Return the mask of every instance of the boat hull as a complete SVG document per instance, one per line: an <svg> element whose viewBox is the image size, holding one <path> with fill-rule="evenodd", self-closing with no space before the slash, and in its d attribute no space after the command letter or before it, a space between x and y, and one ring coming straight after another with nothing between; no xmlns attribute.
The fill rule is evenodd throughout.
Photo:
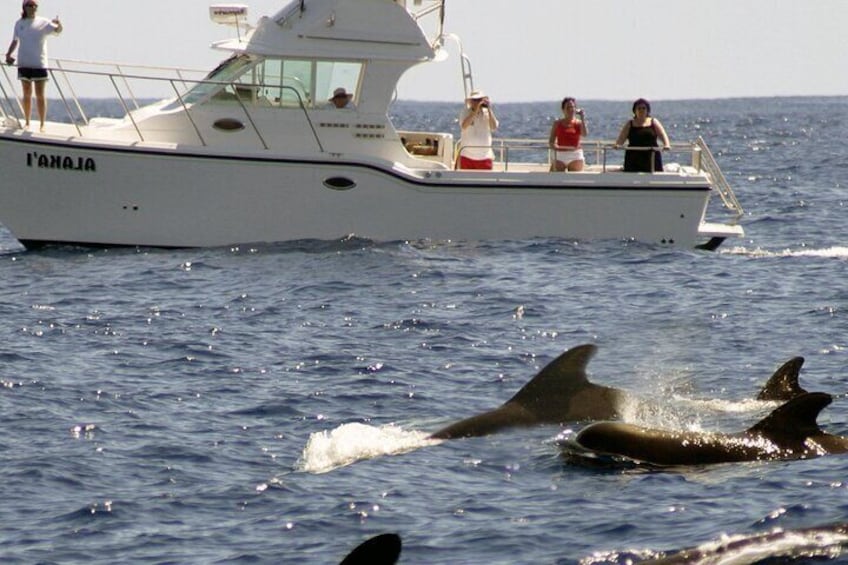
<svg viewBox="0 0 848 565"><path fill-rule="evenodd" d="M351 235L378 240L438 239L447 240L525 239L535 237L559 237L585 240L626 238L680 246L696 246L711 190L704 178L670 175L661 182L646 182L641 175L621 173L558 175L528 172L415 171L384 161L365 161L334 154L300 158L275 158L262 152L231 154L208 148L136 144L122 145L52 139L27 132L0 132L0 168L4 177L0 191L0 221L24 244L67 242L100 245L130 245L172 247L200 247L307 239L333 239Z"/></svg>

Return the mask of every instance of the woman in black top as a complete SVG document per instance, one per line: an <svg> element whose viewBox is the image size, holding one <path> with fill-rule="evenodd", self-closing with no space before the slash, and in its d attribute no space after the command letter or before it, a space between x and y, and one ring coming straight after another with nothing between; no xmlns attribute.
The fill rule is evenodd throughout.
<svg viewBox="0 0 848 565"><path fill-rule="evenodd" d="M633 103L632 109L634 117L626 122L623 126L616 142L616 147L622 146L627 139L628 147L658 147L661 139L663 149L670 149L670 142L668 136L660 121L650 115L651 108L648 101L640 98ZM660 151L638 150L625 151L624 172L663 172L662 157Z"/></svg>

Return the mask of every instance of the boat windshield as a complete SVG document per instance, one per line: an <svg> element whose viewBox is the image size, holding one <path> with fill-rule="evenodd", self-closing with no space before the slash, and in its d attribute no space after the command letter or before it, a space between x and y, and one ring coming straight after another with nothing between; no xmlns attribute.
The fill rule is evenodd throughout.
<svg viewBox="0 0 848 565"><path fill-rule="evenodd" d="M224 82L229 83L245 73L253 61L250 56L243 54L239 55L234 55L221 63L206 76L203 81L199 82L186 93L183 98L184 103L189 104L197 102L205 99L216 92L225 88L220 83Z"/></svg>

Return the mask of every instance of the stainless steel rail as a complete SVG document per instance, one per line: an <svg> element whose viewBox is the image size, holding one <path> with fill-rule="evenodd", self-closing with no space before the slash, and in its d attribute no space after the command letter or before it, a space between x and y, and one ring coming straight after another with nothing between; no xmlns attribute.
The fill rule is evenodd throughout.
<svg viewBox="0 0 848 565"><path fill-rule="evenodd" d="M717 163L712 153L703 138L699 136L694 144L700 149L700 166L709 173L713 181L713 187L719 194L724 206L735 213L737 219L744 215L744 211L736 196Z"/></svg>
<svg viewBox="0 0 848 565"><path fill-rule="evenodd" d="M531 162L545 163L549 166L553 163L556 149L551 148L547 140L541 139L506 138L495 138L491 147L496 156L495 162L506 172L513 163L529 162L524 156L532 157ZM612 141L596 140L583 140L581 144L587 163L599 166L602 173L620 171L620 165L609 165L609 152L619 153L626 151L660 151L660 148L648 147L633 147L617 146ZM668 150L663 150L663 153L682 155L688 155L688 164L700 171L706 171L713 175L713 170L721 172L711 154L706 158L701 155L702 152L710 153L702 138L696 141L691 143L673 143ZM456 147L458 158L464 149L470 149L472 146ZM712 171L703 165L711 163ZM559 150L569 149L560 146ZM733 193L727 185L728 192Z"/></svg>
<svg viewBox="0 0 848 565"><path fill-rule="evenodd" d="M200 71L162 67L128 66L112 63L96 63L80 61L57 61L49 71L64 105L70 123L75 127L79 137L86 137L86 131L81 127L90 124L71 78L82 80L98 80L109 83L140 141L144 141L143 130L135 118L135 111L143 106L143 101L131 85L138 81L160 85L160 92L170 90L173 102L180 105L190 122L200 144L207 146L207 141L192 117L192 108L197 101L205 100L222 87L257 89L265 87L260 84L235 83L189 78L189 74L200 76ZM492 147L498 157L496 166L506 172L511 168L528 171L528 163L533 171L550 167L555 154L546 139L499 138L495 140ZM705 141L700 137L692 143L675 143L667 152L674 154L689 154L689 165L708 174L725 207L735 213L738 220L743 214L743 209ZM18 82L9 71L13 66L0 64L0 117L7 123L13 119L20 128L23 112L17 92ZM609 153L630 150L658 150L654 148L635 148L619 147L608 141L596 140L583 140L582 145L588 165L595 165L593 171L607 172L618 171L620 167L608 165ZM292 92L318 147L324 153L323 145L310 116L307 103L295 87L275 84L273 88ZM252 130L264 148L269 149L250 106L237 97L238 102ZM87 65L91 67L114 67L115 71L94 71L69 68L68 64ZM208 86L202 98L186 100L186 95L198 86ZM124 68L144 69L150 74L128 74ZM467 68L466 89L470 86L471 72ZM457 146L454 164L464 148Z"/></svg>
<svg viewBox="0 0 848 565"><path fill-rule="evenodd" d="M734 212L736 221L744 215L744 211L735 194L704 139L699 136L693 143L673 143L669 149L629 147L618 146L611 141L595 140L584 140L581 145L588 165L594 164L602 173L621 171L620 166L609 164L609 152L638 151L662 151L666 154L689 155L689 165L699 172L706 172L711 180L711 186L718 194L725 208ZM547 140L539 139L525 139L499 138L493 140L492 148L496 156L495 165L499 170L507 171L517 163L527 162L520 156L533 154L537 157L532 162L545 163L545 153L549 169L555 157L555 150L550 147ZM456 163L464 148L457 145L454 162Z"/></svg>
<svg viewBox="0 0 848 565"><path fill-rule="evenodd" d="M131 68L151 70L163 76L159 76L125 73L123 65L114 63L95 63L79 61L56 61L48 71L65 108L68 122L74 126L79 137L86 137L83 127L89 125L89 120L71 79L86 80L96 80L110 84L117 101L130 121L140 142L145 140L142 130L133 113L144 105L143 99L134 90L132 85L135 81L164 86L156 90L163 93L169 90L173 92L174 100L180 104L190 122L200 144L206 147L207 143L191 114L192 103L186 101L185 96L193 88L200 85L216 87L260 88L265 85L204 80L187 78L185 73L200 73L187 69L136 66ZM10 76L10 65L1 65L3 72L0 81L0 93L4 102L0 104L0 118L16 120L20 128L23 114L18 93L17 81ZM324 149L303 98L296 88L284 85L277 85L273 88L292 92L320 151ZM266 150L270 149L254 118L254 112L241 99L236 98L252 130ZM94 67L115 67L115 71L94 71L69 68L68 63L86 65Z"/></svg>

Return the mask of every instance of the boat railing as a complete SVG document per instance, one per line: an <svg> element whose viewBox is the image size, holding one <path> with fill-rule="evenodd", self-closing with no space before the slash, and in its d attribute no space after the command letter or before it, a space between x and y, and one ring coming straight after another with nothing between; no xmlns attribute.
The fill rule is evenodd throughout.
<svg viewBox="0 0 848 565"><path fill-rule="evenodd" d="M62 60L56 59L54 63L56 69L52 69L54 77L61 78L75 104L82 119L87 123L84 113L78 104L79 99L70 76L78 79L83 75L89 75L93 78L106 75L116 93L125 103L125 110L138 109L144 105L146 99L169 96L172 89L181 92L187 91L205 76L205 72L200 70L174 67L166 67L110 62L97 62L66 59ZM144 94L137 94L134 82L143 80L158 81L162 84L170 83L171 89L146 90ZM85 70L88 68L98 69L93 71Z"/></svg>
<svg viewBox="0 0 848 565"><path fill-rule="evenodd" d="M135 119L134 112L146 104L159 99L172 99L183 108L200 144L206 146L207 142L192 116L190 109L194 102L205 100L205 97L198 98L192 91L198 87L206 87L206 96L224 87L232 87L233 91L253 90L257 91L266 85L223 81L205 80L199 70L66 60L56 60L48 72L66 112L66 121L74 126L79 137L86 137L82 127L90 125L88 113L74 84L84 83L90 88L96 83L106 83L114 94L106 99L115 99L131 124L139 141L145 141L144 134ZM2 65L0 117L17 121L20 127L23 119L23 112L17 92L16 80L12 80L12 66ZM323 151L323 147L300 92L295 87L277 84L274 88L291 94L291 98L301 110L319 148ZM257 125L249 105L239 96L234 96L253 132L265 149L269 147ZM135 74L126 71L134 68L147 74ZM107 70L89 70L89 68L104 68ZM82 68L72 68L73 64Z"/></svg>
<svg viewBox="0 0 848 565"><path fill-rule="evenodd" d="M641 151L652 152L659 151L684 158L690 166L699 171L706 170L712 174L714 170L721 171L710 153L708 159L703 156L706 145L701 138L693 143L674 143L667 149L648 147L637 147L631 148L618 146L613 141L599 140L583 140L581 144L587 165L594 165L592 171L613 172L622 170L622 165L611 163L621 161L610 156L625 151ZM495 155L495 166L502 171L509 171L519 164L534 163L544 163L550 168L556 160L556 149L551 148L546 139L496 138L491 146L457 146L456 162L467 149L492 149ZM712 164L709 170L703 165ZM727 193L733 193L726 185ZM558 150L567 150L561 146ZM653 168L653 160L649 161Z"/></svg>
<svg viewBox="0 0 848 565"><path fill-rule="evenodd" d="M700 151L700 166L709 173L713 181L713 187L718 193L725 207L736 214L736 220L744 215L744 211L735 194L705 141L700 135L694 143Z"/></svg>
<svg viewBox="0 0 848 565"><path fill-rule="evenodd" d="M204 76L203 71L183 68L171 68L108 62L96 62L67 59L55 59L53 67L48 70L72 123L87 125L88 119L75 86L75 81L89 87L106 82L117 94L125 110L140 108L146 100L168 97L174 85L181 85L181 91L186 91ZM17 91L16 82L11 76L14 72L14 67L10 65L2 65L3 75L0 81L0 93L3 97L2 109L5 116L22 119L23 115ZM172 83L170 88L147 89L141 94L134 91L133 80L160 81L160 87Z"/></svg>
<svg viewBox="0 0 848 565"><path fill-rule="evenodd" d="M711 179L713 188L719 195L725 208L734 212L736 221L744 214L742 207L704 139L699 136L693 143L674 143L667 149L656 147L622 147L612 141L598 140L583 140L581 144L586 162L585 172L605 173L622 171L621 159L612 156L628 151L662 152L678 159L680 165L687 165L699 173L706 172ZM556 157L556 150L550 147L548 141L543 139L529 139L499 138L493 140L493 146L473 147L476 149L492 149L495 155L494 170L503 171L535 171L552 170ZM457 145L454 163L458 169L459 158L464 150L472 147ZM648 159L652 170L654 166L654 159ZM671 172L672 168L670 162L665 171Z"/></svg>
<svg viewBox="0 0 848 565"><path fill-rule="evenodd" d="M5 121L11 120L18 121L22 119L23 111L20 104L20 100L15 93L15 87L10 75L10 71L13 67L0 62L0 69L2 69L2 80L0 80L0 94L2 94L2 99L0 99L0 114Z"/></svg>

